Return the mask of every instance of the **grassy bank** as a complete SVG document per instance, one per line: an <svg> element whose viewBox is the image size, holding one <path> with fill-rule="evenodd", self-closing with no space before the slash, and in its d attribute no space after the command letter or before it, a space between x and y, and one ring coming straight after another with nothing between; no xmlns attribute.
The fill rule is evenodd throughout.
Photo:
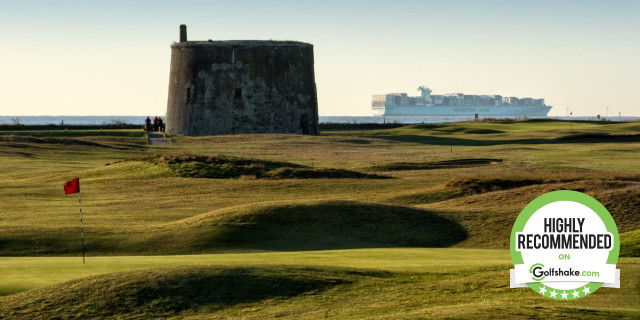
<svg viewBox="0 0 640 320"><path fill-rule="evenodd" d="M504 266L487 266L454 270L439 269L440 272L394 272L334 267L272 266L186 266L105 274L71 281L1 298L0 313L10 318L33 317L85 318L160 317L201 318L277 318L313 319L324 317L345 319L368 318L480 318L484 319L503 318L561 317L569 319L600 318L634 318L639 315L637 286L640 275L640 267L635 263L621 263L620 268L630 277L619 289L603 288L593 295L574 301L554 301L539 296L525 288L509 289L506 280L508 273Z"/></svg>

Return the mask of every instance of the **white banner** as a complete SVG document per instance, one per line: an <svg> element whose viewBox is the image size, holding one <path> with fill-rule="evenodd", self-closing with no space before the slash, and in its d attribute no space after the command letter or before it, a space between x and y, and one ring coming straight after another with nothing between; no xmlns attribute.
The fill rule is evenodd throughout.
<svg viewBox="0 0 640 320"><path fill-rule="evenodd" d="M543 279L538 281L533 279L533 275L531 271L531 266L519 265L515 265L515 269L510 270L510 288L527 287L527 283L538 283L567 282L602 282L604 287L620 288L620 270L616 269L616 265L607 265L591 268L587 271L578 266L572 267L570 266L543 268L537 272L543 272L548 271L548 275L545 275ZM569 275L570 272L574 275Z"/></svg>

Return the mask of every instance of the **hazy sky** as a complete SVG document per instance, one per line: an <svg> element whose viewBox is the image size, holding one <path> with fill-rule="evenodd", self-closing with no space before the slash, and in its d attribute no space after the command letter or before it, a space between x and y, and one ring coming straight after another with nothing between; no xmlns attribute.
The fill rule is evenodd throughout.
<svg viewBox="0 0 640 320"><path fill-rule="evenodd" d="M416 96L418 85L426 84L437 94L456 92L539 98L554 106L549 115L565 115L569 106L574 115L605 115L609 106L609 115L640 115L640 0L624 1L351 1L229 1L58 1L0 0L0 26L3 35L0 47L0 115L162 115L166 109L171 42L178 40L178 24L188 24L189 40L267 39L304 41L314 44L316 80L320 115L370 115L371 94L405 92Z"/></svg>

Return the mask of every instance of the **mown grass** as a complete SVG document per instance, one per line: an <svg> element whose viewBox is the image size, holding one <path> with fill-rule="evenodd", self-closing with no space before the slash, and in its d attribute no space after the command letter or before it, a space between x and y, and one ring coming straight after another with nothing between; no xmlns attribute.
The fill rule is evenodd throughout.
<svg viewBox="0 0 640 320"><path fill-rule="evenodd" d="M372 270L378 270L398 272L423 272L442 273L486 266L507 265L511 262L508 250L502 249L440 248L372 248L366 249L326 250L318 251L294 251L208 254L191 255L149 256L97 256L89 254L86 259L86 264L82 264L82 258L78 255L71 257L3 257L0 266L0 296L16 293L71 280L106 273L138 270L162 267L174 267L184 265L221 265L225 266L248 265L274 265L281 264L311 266L344 267Z"/></svg>
<svg viewBox="0 0 640 320"><path fill-rule="evenodd" d="M0 254L4 256L30 256L34 258L2 258L0 266L12 267L11 261L34 259L6 274L16 279L4 292L11 293L92 274L157 266L210 263L218 257L235 265L251 264L267 251L277 250L266 264L306 264L393 271L386 277L351 278L340 270L322 269L350 282L315 292L227 305L174 307L164 311L143 303L144 313L122 313L125 317L166 316L203 317L378 318L435 317L483 318L494 317L602 317L638 317L640 285L632 280L622 280L624 289L601 289L594 296L563 304L542 300L527 290L506 289L508 262L494 256L487 258L486 267L469 262L471 270L464 271L446 266L475 260L454 253L465 248L497 248L506 253L510 231L517 215L527 203L547 191L567 189L585 192L601 201L610 210L622 235L621 256L638 257L640 168L637 163L640 144L633 136L640 132L639 123L536 121L488 121L358 129L346 127L317 136L277 135L248 135L197 137L172 136L170 146L148 146L145 137L118 133L99 135L45 133L28 135L11 134L0 137ZM338 170L390 176L396 179L311 178L307 176L284 175L277 179L248 179L237 176L220 179L177 175L172 168L146 161L122 161L155 154L170 155L190 154L208 159L219 156L287 164L288 168L310 168L315 171ZM89 258L121 262L79 272L64 268L71 258L42 257L53 255L76 256L80 253L77 198L62 195L62 182L80 177L87 244ZM375 248L411 246L457 246L440 250L452 260L435 259L433 267L424 266L433 257L415 252L403 256L395 253L424 249ZM117 257L121 255L196 254L206 252L243 252L176 259L174 264L159 263L172 257ZM31 281L28 274L36 274L34 265L49 263L59 258L60 273L51 268L47 276ZM623 279L639 279L636 258L622 258ZM34 303L20 307L12 302L13 317L20 317L20 310L50 313ZM500 159L491 164L454 165L465 159ZM390 250L373 257L348 255L359 250ZM391 260L395 265L406 270L386 270ZM115 281L129 274L95 281ZM345 249L318 253L317 249ZM79 315L70 311L62 318ZM95 314L118 318L117 314ZM66 303L50 300L54 306Z"/></svg>

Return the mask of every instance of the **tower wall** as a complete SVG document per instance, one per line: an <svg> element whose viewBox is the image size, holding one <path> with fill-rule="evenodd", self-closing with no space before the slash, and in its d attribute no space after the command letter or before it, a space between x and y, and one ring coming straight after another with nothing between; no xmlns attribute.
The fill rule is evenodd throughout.
<svg viewBox="0 0 640 320"><path fill-rule="evenodd" d="M287 41L204 41L198 42L189 41L172 44L169 92L167 111L167 131L187 135L206 135L248 133L285 133L318 134L318 123L317 98L314 73L313 46L306 43Z"/></svg>

